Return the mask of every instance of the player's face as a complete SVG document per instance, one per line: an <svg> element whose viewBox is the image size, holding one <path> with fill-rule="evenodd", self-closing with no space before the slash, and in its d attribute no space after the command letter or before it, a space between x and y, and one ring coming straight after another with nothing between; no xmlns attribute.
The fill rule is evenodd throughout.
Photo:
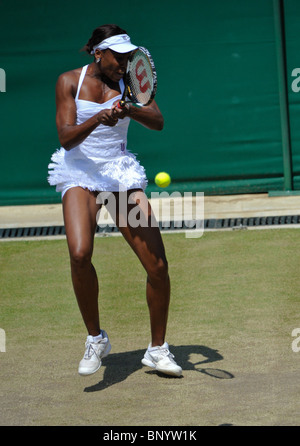
<svg viewBox="0 0 300 446"><path fill-rule="evenodd" d="M101 52L101 60L100 64L101 72L111 79L113 81L118 82L124 75L126 71L127 63L130 53L118 53L109 49Z"/></svg>

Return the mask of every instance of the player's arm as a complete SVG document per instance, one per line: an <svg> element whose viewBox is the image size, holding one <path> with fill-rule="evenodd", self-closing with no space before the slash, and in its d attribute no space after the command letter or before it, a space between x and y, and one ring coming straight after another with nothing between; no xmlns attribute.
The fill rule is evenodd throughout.
<svg viewBox="0 0 300 446"><path fill-rule="evenodd" d="M77 88L78 78L74 72L69 72L61 75L58 79L56 87L56 124L60 143L67 151L78 145L100 124L111 126L115 125L118 119L117 117L112 115L111 110L107 109L96 114L80 125L76 125L76 106L74 96L74 92Z"/></svg>
<svg viewBox="0 0 300 446"><path fill-rule="evenodd" d="M150 105L142 107L137 107L131 104L127 103L123 110L117 107L118 101L113 106L114 113L120 120L126 116L127 116L146 127L152 130L162 130L164 125L164 119L162 114L156 102L153 100Z"/></svg>

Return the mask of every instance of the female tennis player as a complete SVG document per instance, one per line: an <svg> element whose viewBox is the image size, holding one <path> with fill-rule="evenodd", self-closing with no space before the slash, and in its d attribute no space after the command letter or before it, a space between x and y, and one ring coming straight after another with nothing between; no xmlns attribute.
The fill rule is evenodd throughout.
<svg viewBox="0 0 300 446"><path fill-rule="evenodd" d="M64 73L58 78L56 89L56 99L57 107L56 122L61 148L53 154L49 168L49 183L56 186L56 190L62 194L63 213L67 240L70 255L71 275L75 294L88 334L83 358L80 362L78 372L82 375L92 374L100 368L102 359L110 353L111 345L107 334L100 326L98 303L98 282L97 275L92 263L94 236L97 224L96 217L103 203L98 199L105 193L112 196L115 200L107 200L116 205L112 212L120 231L141 262L147 274L146 295L150 315L151 341L141 362L157 371L179 377L183 370L177 365L165 339L170 295L170 282L168 272L168 265L160 232L154 221L151 208L144 191L147 185L145 171L134 155L127 150L127 131L131 118L151 130L162 130L164 122L160 109L154 100L148 105L142 108L127 104L123 109L117 106L125 86L123 81L129 55L138 47L132 44L126 31L115 25L103 25L94 30L84 49L95 58L92 62L84 67ZM142 215L153 224L143 225L131 225L128 216L134 206ZM119 204L124 191L130 198L126 211L127 215L122 215Z"/></svg>

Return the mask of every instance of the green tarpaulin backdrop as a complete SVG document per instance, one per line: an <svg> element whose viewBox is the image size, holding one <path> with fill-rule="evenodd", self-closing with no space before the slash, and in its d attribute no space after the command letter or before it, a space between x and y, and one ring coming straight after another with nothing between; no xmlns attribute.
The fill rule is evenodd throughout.
<svg viewBox="0 0 300 446"><path fill-rule="evenodd" d="M284 32L285 59L280 60L274 11L276 2L271 0L168 0L148 2L116 0L112 3L99 0L21 1L0 1L0 67L6 77L6 88L0 94L1 132L0 205L59 202L61 198L47 182L47 168L51 155L59 145L55 124L55 83L62 72L88 64L91 58L80 50L89 38L94 28L105 23L116 23L127 30L134 43L148 47L154 58L158 73L158 88L157 101L165 117L165 129L161 132L152 132L132 121L129 132L129 149L136 154L146 169L149 182L148 193L155 189L153 178L158 171L169 171L173 181L170 190L201 192L212 194L265 192L285 190L284 149L285 139L289 138L291 154L292 189L300 188L300 90L300 31L300 2L296 0L283 0L284 12L281 16ZM280 63L286 75L288 121L287 136L283 134L280 95L282 88L280 77Z"/></svg>

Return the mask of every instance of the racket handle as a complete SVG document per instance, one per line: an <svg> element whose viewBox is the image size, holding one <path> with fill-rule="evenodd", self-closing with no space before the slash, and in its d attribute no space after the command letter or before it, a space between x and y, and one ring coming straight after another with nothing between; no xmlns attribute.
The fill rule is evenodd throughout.
<svg viewBox="0 0 300 446"><path fill-rule="evenodd" d="M125 101L121 101L123 100L119 101L117 107L120 108L124 108L126 104Z"/></svg>

